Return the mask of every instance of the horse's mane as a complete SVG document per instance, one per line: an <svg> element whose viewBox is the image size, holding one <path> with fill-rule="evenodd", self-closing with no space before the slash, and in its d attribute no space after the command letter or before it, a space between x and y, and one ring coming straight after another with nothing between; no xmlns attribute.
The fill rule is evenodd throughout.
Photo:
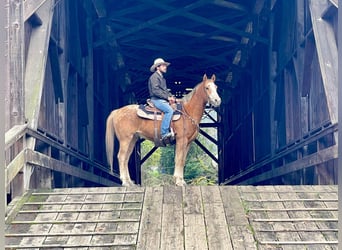
<svg viewBox="0 0 342 250"><path fill-rule="evenodd" d="M181 100L185 103L186 103L191 100L192 97L196 91L199 86L199 85L203 82L199 83L192 89L192 91L187 94L183 97L182 98Z"/></svg>

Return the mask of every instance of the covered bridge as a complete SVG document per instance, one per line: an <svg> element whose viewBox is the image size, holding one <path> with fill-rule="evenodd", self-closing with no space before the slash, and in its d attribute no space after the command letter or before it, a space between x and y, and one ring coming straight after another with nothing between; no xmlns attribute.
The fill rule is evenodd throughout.
<svg viewBox="0 0 342 250"><path fill-rule="evenodd" d="M286 0L234 0L168 1L130 0L123 1L93 0L57 1L51 0L6 0L7 39L5 123L6 135L6 186L9 200L31 188L63 188L81 186L114 186L119 184L117 164L114 173L110 172L105 160L104 137L106 116L114 109L130 103L143 103L148 96L147 87L150 66L155 58L161 57L172 63L167 76L170 90L179 97L185 94L199 82L204 74L215 74L223 102L209 122L200 126L217 128L217 136L213 138L201 131L204 136L218 145L218 152L214 153L202 147L204 151L218 163L218 184L337 184L337 0L310 0L306 1ZM140 183L140 171L141 158L138 146L129 164L136 182Z"/></svg>

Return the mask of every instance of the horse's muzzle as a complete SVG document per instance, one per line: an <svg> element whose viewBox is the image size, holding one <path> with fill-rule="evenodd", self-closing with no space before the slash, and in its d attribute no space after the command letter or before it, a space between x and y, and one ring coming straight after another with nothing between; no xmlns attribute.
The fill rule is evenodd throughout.
<svg viewBox="0 0 342 250"><path fill-rule="evenodd" d="M221 98L217 97L219 98L214 98L210 100L210 104L215 107L216 107L220 106L221 102Z"/></svg>

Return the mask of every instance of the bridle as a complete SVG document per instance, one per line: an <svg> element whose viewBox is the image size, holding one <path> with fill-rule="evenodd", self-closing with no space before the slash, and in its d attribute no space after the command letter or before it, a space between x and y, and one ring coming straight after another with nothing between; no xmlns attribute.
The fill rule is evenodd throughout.
<svg viewBox="0 0 342 250"><path fill-rule="evenodd" d="M196 126L196 130L199 131L200 127L198 122L193 118L189 115L184 106L185 105L181 105L182 109L181 110L177 109L182 115L190 120L192 124ZM209 105L210 111L209 111L210 113L213 109L211 102L210 104L210 99L208 91L210 87L204 86L204 91L206 95L207 99L207 104ZM194 91L198 90L195 87ZM194 92L193 94L195 94Z"/></svg>

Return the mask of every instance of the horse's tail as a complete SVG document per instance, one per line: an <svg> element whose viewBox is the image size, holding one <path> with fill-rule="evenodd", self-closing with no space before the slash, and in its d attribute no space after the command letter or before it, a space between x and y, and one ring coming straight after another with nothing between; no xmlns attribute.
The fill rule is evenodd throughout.
<svg viewBox="0 0 342 250"><path fill-rule="evenodd" d="M106 131L105 135L106 151L107 161L109 165L112 172L113 172L113 160L114 146L115 130L113 122L114 114L114 110L108 117L106 123Z"/></svg>

